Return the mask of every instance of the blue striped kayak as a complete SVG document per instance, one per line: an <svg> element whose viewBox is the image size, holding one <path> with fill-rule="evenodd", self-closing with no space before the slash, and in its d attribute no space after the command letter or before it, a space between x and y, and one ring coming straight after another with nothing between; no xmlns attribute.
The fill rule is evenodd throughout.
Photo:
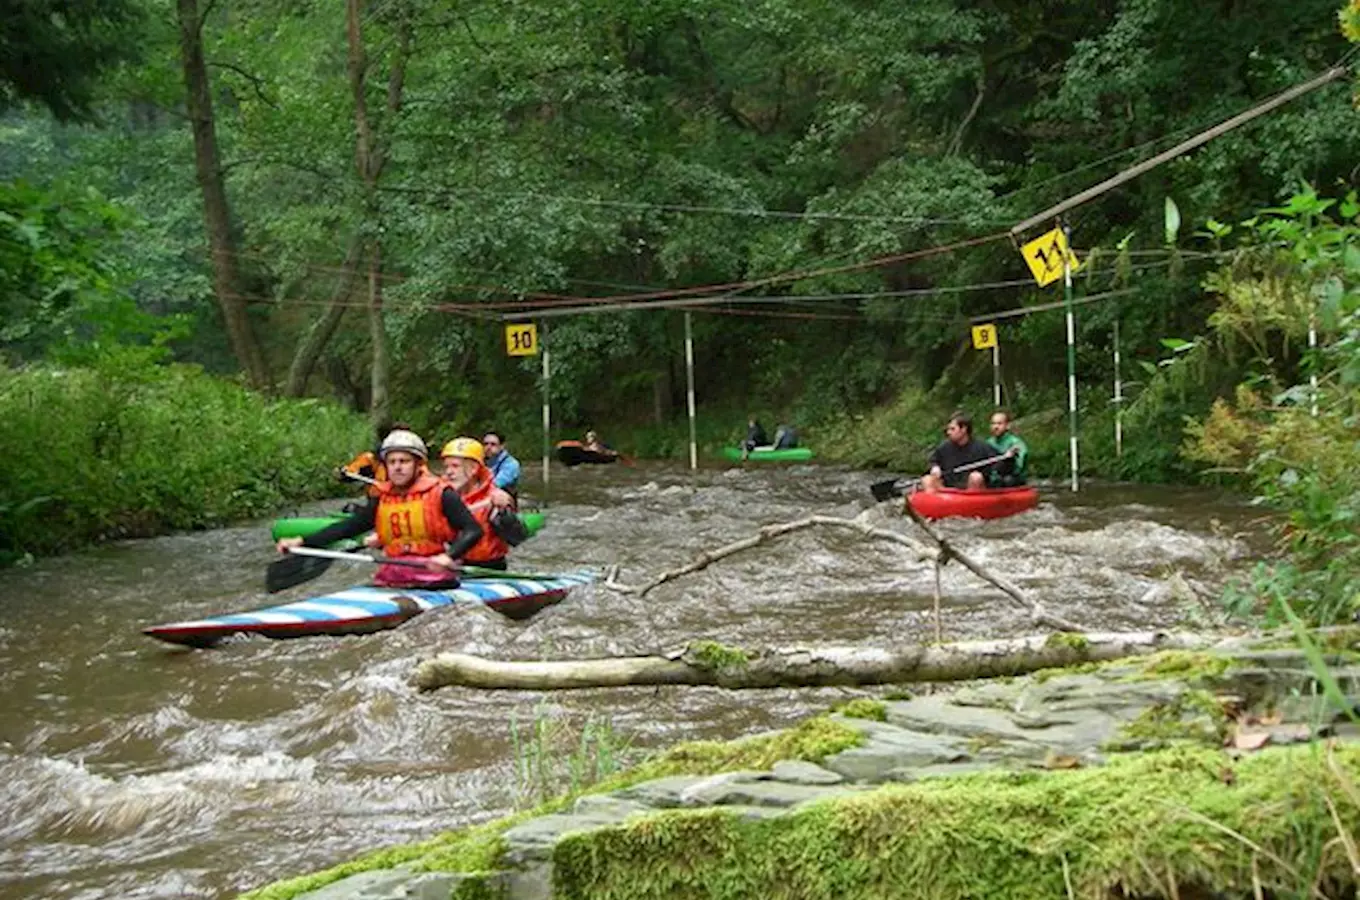
<svg viewBox="0 0 1360 900"><path fill-rule="evenodd" d="M256 634L278 639L325 635L365 634L396 627L419 614L437 608L459 605L483 605L513 619L524 619L562 600L571 588L594 581L597 573L584 570L564 574L529 577L481 577L464 579L458 588L433 590L359 586L319 596L251 611L148 627L142 633L165 642L197 648L207 648L235 634Z"/></svg>

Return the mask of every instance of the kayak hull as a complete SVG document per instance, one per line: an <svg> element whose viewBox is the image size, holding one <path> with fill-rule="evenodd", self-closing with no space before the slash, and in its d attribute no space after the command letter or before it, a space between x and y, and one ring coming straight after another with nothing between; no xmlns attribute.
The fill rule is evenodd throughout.
<svg viewBox="0 0 1360 900"><path fill-rule="evenodd" d="M458 588L435 590L382 588L367 586L352 587L329 594L246 612L164 624L143 629L144 634L168 643L195 648L208 648L235 634L254 634L276 639L363 634L394 628L423 612L448 606L483 605L513 619L524 619L562 600L572 588L595 580L595 572L584 571L532 578L477 578L464 580Z"/></svg>
<svg viewBox="0 0 1360 900"><path fill-rule="evenodd" d="M288 517L275 520L271 527L271 539L276 541L284 538L295 537L306 537L343 518L343 514L311 517ZM520 512L519 515L530 535L535 534L544 527L546 520L545 514L541 512Z"/></svg>
<svg viewBox="0 0 1360 900"><path fill-rule="evenodd" d="M576 441L562 441L557 444L555 450L558 460L564 465L568 467L585 464L595 465L602 464L612 464L618 461L617 454L610 454L589 450Z"/></svg>
<svg viewBox="0 0 1360 900"><path fill-rule="evenodd" d="M780 449L757 447L748 454L747 461L805 461L810 460L815 456L811 448L799 447ZM722 448L722 456L728 461L737 462L742 461L742 451L740 447L726 446Z"/></svg>
<svg viewBox="0 0 1360 900"><path fill-rule="evenodd" d="M909 495L908 500L913 510L923 517L930 519L957 517L988 519L1000 518L1016 514L1037 507L1039 499L1038 489L1031 487L973 490L943 489L937 492L917 491Z"/></svg>

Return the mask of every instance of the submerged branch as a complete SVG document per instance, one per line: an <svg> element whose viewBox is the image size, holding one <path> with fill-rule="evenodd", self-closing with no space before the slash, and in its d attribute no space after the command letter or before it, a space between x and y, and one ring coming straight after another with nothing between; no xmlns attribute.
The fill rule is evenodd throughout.
<svg viewBox="0 0 1360 900"><path fill-rule="evenodd" d="M1027 610L1032 623L1066 631L1081 631L1084 626L1048 612L1040 602L1028 598L1018 587L990 571L960 551L906 504L907 512L939 549L931 548L904 534L871 525L861 518L853 519L816 515L793 521L764 526L755 534L703 553L685 565L665 571L640 585L629 585L617 581L618 567L612 568L605 582L606 587L616 591L643 596L663 584L704 569L719 560L770 542L786 535L815 526L823 526L852 529L872 539L888 541L908 548L918 561L932 561L941 566L952 560L956 560L975 575L1002 591L1010 600Z"/></svg>

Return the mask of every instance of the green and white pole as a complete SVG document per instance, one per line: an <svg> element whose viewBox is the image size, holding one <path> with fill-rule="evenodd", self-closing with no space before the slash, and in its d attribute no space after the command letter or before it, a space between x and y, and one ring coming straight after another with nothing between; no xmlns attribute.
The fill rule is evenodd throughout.
<svg viewBox="0 0 1360 900"><path fill-rule="evenodd" d="M1071 255L1070 228L1064 224L1063 231L1067 243L1062 255L1063 263L1067 338L1068 383L1070 421L1069 430L1071 478L1071 489L1074 493L1079 490L1078 463L1078 422L1075 356L1075 326L1074 321L1072 276L1070 262Z"/></svg>
<svg viewBox="0 0 1360 900"><path fill-rule="evenodd" d="M543 399L542 406L543 448L543 486L544 494L543 503L547 504L549 491L551 446L550 435L551 414L550 405L550 363L547 336L548 327L547 322L543 321L541 327L540 345L542 360Z"/></svg>
<svg viewBox="0 0 1360 900"><path fill-rule="evenodd" d="M690 466L691 470L697 470L696 409L694 378L694 362L692 324L692 314L687 310L684 315L686 367L687 371L687 394L689 429L689 446Z"/></svg>
<svg viewBox="0 0 1360 900"><path fill-rule="evenodd" d="M1120 333L1118 312L1116 314L1113 327L1114 404L1115 408L1114 425L1114 434L1117 459L1122 459L1122 389L1121 366Z"/></svg>
<svg viewBox="0 0 1360 900"><path fill-rule="evenodd" d="M999 353L999 338L991 347L992 355L993 383L993 401L994 409L1002 407L1002 392Z"/></svg>
<svg viewBox="0 0 1360 900"><path fill-rule="evenodd" d="M1310 414L1314 417L1318 416L1319 396L1319 384L1317 372L1317 364L1316 353L1318 341L1317 332L1317 318L1315 309L1310 312L1308 332L1308 345L1310 353L1310 365L1312 369L1310 376Z"/></svg>

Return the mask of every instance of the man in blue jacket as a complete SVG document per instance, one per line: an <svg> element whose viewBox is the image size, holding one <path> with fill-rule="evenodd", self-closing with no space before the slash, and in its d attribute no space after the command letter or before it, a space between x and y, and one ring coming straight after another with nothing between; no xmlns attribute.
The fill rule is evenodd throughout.
<svg viewBox="0 0 1360 900"><path fill-rule="evenodd" d="M517 500L518 496L518 486L521 470L520 462L506 450L502 436L499 432L489 431L483 437L482 441L485 455L484 464L492 472L494 485L504 490Z"/></svg>

